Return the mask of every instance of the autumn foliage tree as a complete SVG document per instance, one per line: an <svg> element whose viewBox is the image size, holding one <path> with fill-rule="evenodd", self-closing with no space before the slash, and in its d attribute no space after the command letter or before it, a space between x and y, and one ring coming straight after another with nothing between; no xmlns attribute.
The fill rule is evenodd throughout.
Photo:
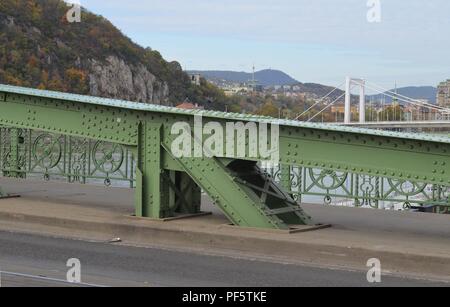
<svg viewBox="0 0 450 307"><path fill-rule="evenodd" d="M189 76L182 70L181 65L176 62L166 62L159 52L150 48L144 48L136 44L106 19L83 9L81 14L82 22L78 23L69 23L66 16L69 8L63 0L0 0L0 83L4 83L36 88L67 91L82 94L89 94L89 73L92 61L99 63L106 63L106 59L111 56L118 57L130 65L143 66L156 77L158 81L168 84L171 104L179 103L187 98L191 101L205 105L222 108L226 99L222 92L216 88L205 83L199 86L191 84Z"/></svg>
<svg viewBox="0 0 450 307"><path fill-rule="evenodd" d="M69 87L77 92L83 92L87 91L86 77L86 73L82 70L74 68L70 68L65 71L65 82Z"/></svg>
<svg viewBox="0 0 450 307"><path fill-rule="evenodd" d="M279 115L280 109L276 106L275 105L273 101L269 99L270 100L266 100L266 101L261 107L261 108L258 113L261 115L265 116L278 117Z"/></svg>

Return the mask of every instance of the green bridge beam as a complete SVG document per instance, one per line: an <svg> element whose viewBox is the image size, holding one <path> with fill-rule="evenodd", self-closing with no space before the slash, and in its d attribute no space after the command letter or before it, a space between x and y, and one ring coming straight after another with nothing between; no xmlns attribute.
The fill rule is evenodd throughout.
<svg viewBox="0 0 450 307"><path fill-rule="evenodd" d="M195 131L195 115L203 115L203 125L218 123L224 130L228 123L243 122L254 122L257 127L267 124L280 126L279 152L281 165L311 167L333 171L345 172L450 186L450 139L445 137L423 136L358 129L271 119L264 117L206 111L189 111L166 107L76 95L0 85L0 124L8 127L32 129L71 136L122 144L132 149L137 160L136 179L136 215L155 218L164 218L173 214L173 210L184 213L198 213L201 187L234 223L241 226L286 229L292 224L311 224L311 220L286 191L263 172L257 164L260 159L251 157L248 152L238 158L217 154L212 158L176 158L170 151L173 140L171 129L174 123L185 122ZM284 171L290 167L282 167L283 187L291 176ZM246 136L247 148L252 141ZM192 135L193 145L199 141Z"/></svg>

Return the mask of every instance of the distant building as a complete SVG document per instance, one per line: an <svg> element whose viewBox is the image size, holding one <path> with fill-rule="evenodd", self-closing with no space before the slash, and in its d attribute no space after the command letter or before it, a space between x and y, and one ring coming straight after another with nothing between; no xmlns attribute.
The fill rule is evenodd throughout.
<svg viewBox="0 0 450 307"><path fill-rule="evenodd" d="M201 75L199 74L191 74L190 76L189 74L191 81L192 84L197 85L199 86L201 81Z"/></svg>
<svg viewBox="0 0 450 307"><path fill-rule="evenodd" d="M437 97L437 102L439 106L446 107L450 107L450 79L446 80L448 81L441 82L438 86Z"/></svg>
<svg viewBox="0 0 450 307"><path fill-rule="evenodd" d="M204 108L204 107L197 105L199 104L195 104L188 102L184 102L180 104L176 106L176 108L188 110L203 110Z"/></svg>
<svg viewBox="0 0 450 307"><path fill-rule="evenodd" d="M248 89L247 87L241 86L234 86L236 87L231 87L223 88L224 91L226 96L230 96L242 94L247 94L249 90Z"/></svg>

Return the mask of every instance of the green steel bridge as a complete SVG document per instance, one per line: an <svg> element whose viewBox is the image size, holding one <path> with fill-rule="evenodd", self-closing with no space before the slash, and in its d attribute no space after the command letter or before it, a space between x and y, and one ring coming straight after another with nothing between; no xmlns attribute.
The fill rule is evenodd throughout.
<svg viewBox="0 0 450 307"><path fill-rule="evenodd" d="M207 193L233 224L248 227L287 229L293 225L312 225L317 223L300 208L302 201L311 196L319 197L329 204L335 199L349 199L356 205L376 208L383 202L403 203L405 209L430 207L437 213L450 213L450 137L399 133L300 122L248 115L196 110L184 110L162 106L0 85L0 173L6 177L24 178L28 176L41 176L45 180L64 179L69 182L88 183L100 181L107 185L123 182L135 190L135 216L160 219L181 215L201 213L201 192ZM246 133L243 139L234 140L233 154L216 152L206 156L177 156L171 149L175 140L172 130L176 123L186 123L193 152L197 144L204 145L204 129L200 137L194 133L197 124L195 118L202 115L202 127L226 128L231 123L243 123L250 131L251 123L256 127L269 126L271 132L277 129L279 136L277 143L279 158L275 164L267 164L262 157L249 154L255 141ZM274 143L270 139L259 136L257 142ZM0 197L8 197L7 191L2 191L0 186ZM245 152L237 153L238 146L245 146Z"/></svg>

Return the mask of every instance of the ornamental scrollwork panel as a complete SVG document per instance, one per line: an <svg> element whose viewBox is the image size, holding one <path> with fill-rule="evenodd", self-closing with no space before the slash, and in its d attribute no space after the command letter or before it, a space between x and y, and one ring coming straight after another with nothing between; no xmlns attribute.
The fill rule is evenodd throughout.
<svg viewBox="0 0 450 307"><path fill-rule="evenodd" d="M20 129L15 129L18 136L12 134L13 129L0 127L0 167L4 176L10 176L14 170L13 167L18 168L21 174L25 176L42 178L46 180L57 179L63 179L73 183L103 183L107 185L113 185L134 187L134 176L135 162L131 152L122 145L44 132ZM14 142L18 143L18 157L14 160Z"/></svg>

